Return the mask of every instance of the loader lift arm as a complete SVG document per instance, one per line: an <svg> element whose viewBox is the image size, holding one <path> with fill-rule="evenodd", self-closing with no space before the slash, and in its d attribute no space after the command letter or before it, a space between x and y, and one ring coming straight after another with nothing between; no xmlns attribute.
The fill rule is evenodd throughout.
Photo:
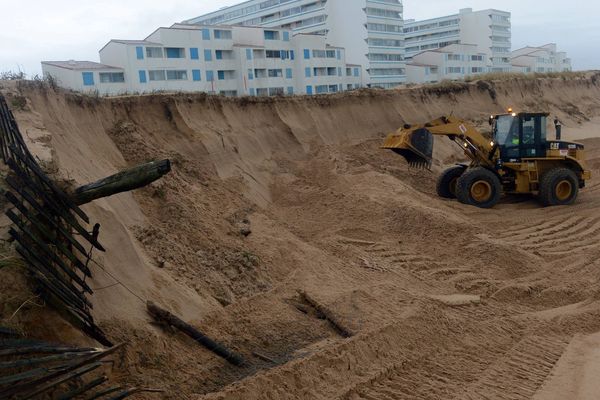
<svg viewBox="0 0 600 400"><path fill-rule="evenodd" d="M477 129L467 122L454 116L443 116L425 124L419 125L406 125L395 133L388 136L382 148L391 150L403 156L412 166L425 167L430 168L433 152L433 135L440 136L446 136L460 146L473 164L494 168L494 156L498 147L489 139L483 136Z"/></svg>

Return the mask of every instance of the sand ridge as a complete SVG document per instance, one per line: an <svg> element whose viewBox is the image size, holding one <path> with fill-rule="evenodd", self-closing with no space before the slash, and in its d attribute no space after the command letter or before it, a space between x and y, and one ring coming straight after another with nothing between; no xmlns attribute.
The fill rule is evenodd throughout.
<svg viewBox="0 0 600 400"><path fill-rule="evenodd" d="M593 334L600 329L597 269L600 195L595 179L573 207L543 209L532 199L507 197L494 210L479 210L434 196L436 174L408 169L402 158L379 149L383 136L405 123L421 122L451 111L486 130L488 114L509 107L550 111L564 122L565 135L584 136L592 169L598 174L600 143L589 131L598 128L600 88L597 78L526 80L494 83L494 96L481 84L458 85L451 90L419 88L390 91L361 91L344 95L271 99L230 99L198 95L161 95L107 99L85 99L75 95L22 88L29 108L15 113L24 133L36 126L29 140L39 144L41 131L58 175L79 185L148 159L171 158L174 172L147 188L100 201L85 209L103 224L102 236L109 250L99 261L139 296L156 301L243 354L250 361L244 368L235 368L183 337L150 325L141 302L119 286L100 291L93 298L100 325L115 339L130 342L123 360L122 379L135 384L161 386L170 391L168 398L205 399L374 399L391 398L424 399L530 399L541 389L576 334ZM355 335L345 338L301 300L298 291L305 291L330 310ZM448 141L436 140L434 173L459 160L456 148ZM111 281L98 270L94 283L103 287ZM273 362L252 355L258 351Z"/></svg>

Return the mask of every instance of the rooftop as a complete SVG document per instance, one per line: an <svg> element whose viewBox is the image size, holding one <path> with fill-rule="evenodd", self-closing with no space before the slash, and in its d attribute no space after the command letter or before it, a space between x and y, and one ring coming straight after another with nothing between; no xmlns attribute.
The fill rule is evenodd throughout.
<svg viewBox="0 0 600 400"><path fill-rule="evenodd" d="M42 61L42 64L44 64L66 69L73 70L115 70L122 71L122 68L115 67L103 64L90 61L83 61L69 60L67 61Z"/></svg>

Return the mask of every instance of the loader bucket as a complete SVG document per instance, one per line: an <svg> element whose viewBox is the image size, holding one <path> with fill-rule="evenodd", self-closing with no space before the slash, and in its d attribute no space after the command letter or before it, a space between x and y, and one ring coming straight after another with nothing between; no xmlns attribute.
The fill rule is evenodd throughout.
<svg viewBox="0 0 600 400"><path fill-rule="evenodd" d="M430 169L433 152L433 135L426 129L422 128L414 131L402 131L398 134L390 135L386 140L382 147L393 151L398 154L402 155L407 161L411 167Z"/></svg>

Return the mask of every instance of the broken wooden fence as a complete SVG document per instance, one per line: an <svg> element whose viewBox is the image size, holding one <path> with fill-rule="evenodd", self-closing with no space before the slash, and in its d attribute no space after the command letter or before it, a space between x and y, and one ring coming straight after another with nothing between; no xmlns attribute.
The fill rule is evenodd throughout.
<svg viewBox="0 0 600 400"><path fill-rule="evenodd" d="M21 399L42 398L42 394L55 399L66 400L78 398L84 394L85 398L122 399L141 391L157 391L153 389L133 388L111 385L107 375L113 362L108 358L123 346L121 344L105 349L74 347L56 344L24 338L17 332L8 328L0 327L0 399Z"/></svg>
<svg viewBox="0 0 600 400"><path fill-rule="evenodd" d="M0 153L5 164L10 168L11 172L6 178L7 188L4 195L14 208L5 212L14 225L9 232L16 243L16 249L26 262L27 268L45 302L51 305L76 326L105 346L113 345L95 323L91 313L92 305L87 296L94 292L85 280L92 276L89 266L93 249L105 250L98 240L99 224L95 224L91 232L87 227L90 223L89 217L73 200L46 175L25 144L23 137L12 114L7 105L4 97L0 94Z"/></svg>

